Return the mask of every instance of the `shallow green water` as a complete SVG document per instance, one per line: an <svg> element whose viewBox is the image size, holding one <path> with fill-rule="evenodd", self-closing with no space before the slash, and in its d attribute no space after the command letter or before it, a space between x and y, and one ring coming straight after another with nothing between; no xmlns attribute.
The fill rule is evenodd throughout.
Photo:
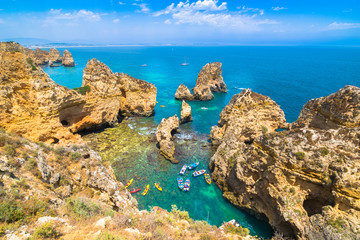
<svg viewBox="0 0 360 240"><path fill-rule="evenodd" d="M258 220L254 217L236 208L224 199L220 190L215 184L208 185L205 180L203 175L196 177L192 177L193 170L188 170L183 178L190 178L191 182L190 192L183 192L178 188L176 180L183 165L199 161L200 163L196 170L205 169L209 172L208 166L209 160L214 152L210 145L207 134L193 133L190 124L181 125L181 133L175 135L176 152L175 157L181 162L178 164L172 164L161 156L157 147L155 133L157 126L153 118L128 118L115 127L106 129L102 132L90 134L84 137L94 149L98 151L104 160L112 163L116 175L119 180L125 183L132 178L134 178L133 184L128 189L141 188L141 191L132 195L138 200L138 205L140 209L149 209L150 206L158 206L171 211L171 205L176 204L180 209L188 211L191 217L198 220L205 220L214 225L220 226L223 222L235 219L239 221L243 227L248 228L252 234L266 238L272 236L272 230L268 223ZM150 188L146 197L141 194L147 184L150 184ZM155 182L159 183L163 189L162 193L153 186Z"/></svg>

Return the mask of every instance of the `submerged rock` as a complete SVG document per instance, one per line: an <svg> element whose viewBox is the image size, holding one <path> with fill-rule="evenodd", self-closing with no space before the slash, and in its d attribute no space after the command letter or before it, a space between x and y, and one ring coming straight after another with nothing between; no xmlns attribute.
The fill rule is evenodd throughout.
<svg viewBox="0 0 360 240"><path fill-rule="evenodd" d="M183 123L194 121L193 120L191 113L191 106L183 100L182 102L181 115L180 124L184 124Z"/></svg>
<svg viewBox="0 0 360 240"><path fill-rule="evenodd" d="M360 230L360 171L360 148L360 127L346 127L347 123L353 123L357 121L357 115L344 114L345 124L338 125L336 129L324 130L324 125L309 124L312 128L307 126L292 128L291 130L261 135L254 134L253 129L240 133L240 137L236 138L230 134L224 134L219 138L221 143L210 162L210 168L213 172L212 178L219 185L227 199L236 206L244 207L265 215L275 230L287 236L299 239L358 239ZM331 114L326 115L330 120L348 111L341 109L338 114L336 108L338 103L346 109L353 109L360 104L356 99L360 99L359 92L356 87L347 87L327 97L311 100L305 105L299 122L308 123L307 117L318 116L320 107L312 107L316 103L321 103L320 108L331 109ZM264 113L265 105L246 102L248 104L238 105L239 110L248 113L259 111ZM230 121L227 116L232 113L224 109L221 118L227 129L235 129L237 121ZM325 101L333 98L340 95L343 102L335 101ZM253 138L253 142L248 141L244 144L243 140ZM272 112L266 115L273 116ZM264 95L258 99L264 99Z"/></svg>
<svg viewBox="0 0 360 240"><path fill-rule="evenodd" d="M75 66L74 61L74 60L71 53L67 50L64 50L63 53L62 63L64 67L65 66L70 67Z"/></svg>
<svg viewBox="0 0 360 240"><path fill-rule="evenodd" d="M190 101L194 100L194 96L192 95L190 91L184 84L180 84L175 94L175 99L179 100L183 100Z"/></svg>
<svg viewBox="0 0 360 240"><path fill-rule="evenodd" d="M223 78L221 75L222 71L221 66L223 65L219 62L212 62L214 63L209 63L204 66L201 70L198 76L197 80L196 85L193 90L194 95L195 99L204 101L208 100L212 100L214 96L213 96L212 92L227 92L227 87L223 80Z"/></svg>
<svg viewBox="0 0 360 240"><path fill-rule="evenodd" d="M173 141L172 136L179 128L179 119L176 114L174 116L167 118L163 118L161 122L157 128L156 135L160 150L160 152L165 158L169 160L173 163L178 163L179 161L175 159L175 145Z"/></svg>

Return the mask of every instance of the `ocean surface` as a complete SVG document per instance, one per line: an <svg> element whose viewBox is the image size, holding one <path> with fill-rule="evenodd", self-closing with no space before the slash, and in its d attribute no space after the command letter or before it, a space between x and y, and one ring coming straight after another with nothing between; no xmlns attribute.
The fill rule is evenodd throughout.
<svg viewBox="0 0 360 240"><path fill-rule="evenodd" d="M187 210L194 219L206 220L215 226L235 218L245 227L249 228L252 234L266 238L272 235L271 227L265 222L258 220L243 211L237 209L223 199L221 191L213 184L208 186L202 177L194 179L189 193L180 192L176 185L177 174L183 164L188 164L198 160L202 163L200 167L208 170L207 165L213 151L207 141L211 126L217 124L221 110L229 102L233 95L239 93L245 88L249 88L256 92L269 96L284 110L288 122L295 121L304 104L310 99L328 95L347 85L360 86L360 48L342 47L176 47L163 47L81 47L69 49L76 63L75 67L58 67L54 68L44 67L45 72L57 83L70 88L80 87L82 82L82 72L90 58L96 58L110 67L113 72L123 72L135 77L155 84L158 90L155 116L147 119L130 119L116 127L99 133L95 133L88 137L88 141L101 153L103 158L111 161L119 180L125 182L135 176L133 186L143 188L148 182L151 186L149 193L144 197L140 194L134 194L138 201L140 208L146 209L150 206L159 206L171 211L171 205L176 204L180 209ZM176 138L177 154L181 163L174 165L158 156L154 140L154 132L161 119L176 114L180 117L181 103L173 98L178 86L182 83L192 89L195 85L198 73L207 62L222 61L223 77L228 89L228 93L215 93L215 99L207 102L190 102L194 121L181 126L182 133ZM154 181L158 181L165 191L160 193L153 186ZM189 65L182 66L185 57ZM133 148L126 148L130 141ZM148 67L141 67L145 63Z"/></svg>

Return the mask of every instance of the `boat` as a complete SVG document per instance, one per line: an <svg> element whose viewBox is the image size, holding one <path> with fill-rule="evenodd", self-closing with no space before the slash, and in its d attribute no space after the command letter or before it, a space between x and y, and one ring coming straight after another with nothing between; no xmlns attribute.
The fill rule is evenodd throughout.
<svg viewBox="0 0 360 240"><path fill-rule="evenodd" d="M147 64L143 64L143 65L140 66L142 67L147 67Z"/></svg>
<svg viewBox="0 0 360 240"><path fill-rule="evenodd" d="M184 175L186 171L187 167L186 163L185 166L184 164L179 174Z"/></svg>
<svg viewBox="0 0 360 240"><path fill-rule="evenodd" d="M211 184L211 178L209 174L204 174L205 179L208 184Z"/></svg>
<svg viewBox="0 0 360 240"><path fill-rule="evenodd" d="M183 192L184 191L189 191L190 187L190 179L186 179L184 186Z"/></svg>
<svg viewBox="0 0 360 240"><path fill-rule="evenodd" d="M147 193L149 189L149 184L148 184L145 189L143 193L141 194L145 196Z"/></svg>
<svg viewBox="0 0 360 240"><path fill-rule="evenodd" d="M207 110L209 108L203 107L200 108L203 110Z"/></svg>
<svg viewBox="0 0 360 240"><path fill-rule="evenodd" d="M129 187L132 183L133 182L133 178L126 184L125 188Z"/></svg>
<svg viewBox="0 0 360 240"><path fill-rule="evenodd" d="M140 189L134 189L131 191L129 192L131 193L135 193L140 191L142 189L138 188Z"/></svg>
<svg viewBox="0 0 360 240"><path fill-rule="evenodd" d="M191 170L195 168L199 165L199 162L195 162L197 163L190 164L188 167L189 170Z"/></svg>
<svg viewBox="0 0 360 240"><path fill-rule="evenodd" d="M177 178L178 186L182 191L184 187L183 179L181 178Z"/></svg>
<svg viewBox="0 0 360 240"><path fill-rule="evenodd" d="M202 170L196 171L193 173L194 178L195 177L203 174L207 171L203 169Z"/></svg>
<svg viewBox="0 0 360 240"><path fill-rule="evenodd" d="M160 191L162 191L162 189L158 183L154 183L156 188Z"/></svg>
<svg viewBox="0 0 360 240"><path fill-rule="evenodd" d="M186 58L184 57L185 62L180 64L182 65L180 66L186 66L190 64L186 62Z"/></svg>

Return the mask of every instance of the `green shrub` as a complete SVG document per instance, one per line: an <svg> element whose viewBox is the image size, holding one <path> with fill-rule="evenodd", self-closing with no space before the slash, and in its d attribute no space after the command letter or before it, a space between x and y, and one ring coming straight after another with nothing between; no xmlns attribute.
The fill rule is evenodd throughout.
<svg viewBox="0 0 360 240"><path fill-rule="evenodd" d="M120 240L120 238L113 235L112 233L108 232L102 232L97 238L97 240Z"/></svg>
<svg viewBox="0 0 360 240"><path fill-rule="evenodd" d="M82 156L80 153L76 152L72 152L70 156L70 160L72 161L76 161L80 159Z"/></svg>
<svg viewBox="0 0 360 240"><path fill-rule="evenodd" d="M32 59L31 58L27 58L26 60L29 65L30 63L31 68L32 66L32 71L38 70L37 69L34 64Z"/></svg>
<svg viewBox="0 0 360 240"><path fill-rule="evenodd" d="M173 215L180 219L187 220L187 221L190 220L189 213L186 211L182 211L178 209L176 205L172 205L172 208L171 213L175 214Z"/></svg>
<svg viewBox="0 0 360 240"><path fill-rule="evenodd" d="M297 160L304 160L305 156L305 153L303 152L296 152L295 155Z"/></svg>
<svg viewBox="0 0 360 240"><path fill-rule="evenodd" d="M90 86L87 85L83 87L76 88L72 89L78 92L82 95L86 95L86 93L91 91L91 90Z"/></svg>
<svg viewBox="0 0 360 240"><path fill-rule="evenodd" d="M294 194L295 193L295 189L296 188L292 187L289 189L290 193Z"/></svg>
<svg viewBox="0 0 360 240"><path fill-rule="evenodd" d="M5 152L7 156L14 157L16 153L15 147L13 145L7 144L6 144L4 148Z"/></svg>
<svg viewBox="0 0 360 240"><path fill-rule="evenodd" d="M78 217L85 218L93 216L98 215L101 211L102 210L100 206L96 204L86 200L78 198L74 199L68 198L67 200L68 208Z"/></svg>
<svg viewBox="0 0 360 240"><path fill-rule="evenodd" d="M32 238L30 239L56 239L60 237L61 235L61 234L51 222L47 222L40 226L41 227L36 228Z"/></svg>
<svg viewBox="0 0 360 240"><path fill-rule="evenodd" d="M200 235L200 240L215 240L215 238L211 237L209 234L205 233Z"/></svg>
<svg viewBox="0 0 360 240"><path fill-rule="evenodd" d="M262 132L264 134L266 134L268 131L267 127L263 126L261 126Z"/></svg>
<svg viewBox="0 0 360 240"><path fill-rule="evenodd" d="M4 201L0 203L0 222L11 223L21 220L24 218L23 208L16 202L12 200Z"/></svg>
<svg viewBox="0 0 360 240"><path fill-rule="evenodd" d="M327 148L323 147L321 148L320 149L321 155L324 156L328 155L329 154L329 150Z"/></svg>
<svg viewBox="0 0 360 240"><path fill-rule="evenodd" d="M225 232L227 233L231 233L236 234L242 236L246 236L250 234L250 231L246 228L240 227L242 226L237 227L232 224L225 224L224 229Z"/></svg>
<svg viewBox="0 0 360 240"><path fill-rule="evenodd" d="M63 156L66 152L64 148L63 147L59 147L54 150L54 151L56 155L58 155Z"/></svg>

